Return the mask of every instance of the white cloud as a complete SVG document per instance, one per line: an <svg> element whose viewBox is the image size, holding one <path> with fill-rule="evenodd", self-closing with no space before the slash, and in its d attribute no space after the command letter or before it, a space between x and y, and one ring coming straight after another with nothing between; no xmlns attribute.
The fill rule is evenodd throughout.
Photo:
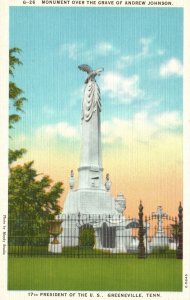
<svg viewBox="0 0 190 300"><path fill-rule="evenodd" d="M160 66L160 75L163 77L168 77L173 75L182 76L183 72L183 67L181 62L176 58L171 58L171 59L167 61Z"/></svg>
<svg viewBox="0 0 190 300"><path fill-rule="evenodd" d="M163 56L165 54L165 50L163 49L159 49L158 48L157 53L159 56Z"/></svg>
<svg viewBox="0 0 190 300"><path fill-rule="evenodd" d="M178 127L182 124L182 120L180 115L179 112L175 111L171 112L166 112L159 115L155 118L155 123L164 128L170 129L174 129Z"/></svg>
<svg viewBox="0 0 190 300"><path fill-rule="evenodd" d="M118 101L123 102L129 103L130 102L141 94L142 92L139 88L139 78L136 74L130 77L125 77L119 74L111 72L106 72L103 77L102 88L103 91L108 93L109 98L113 98Z"/></svg>
<svg viewBox="0 0 190 300"><path fill-rule="evenodd" d="M147 114L143 112L135 115L133 119L129 120L120 119L118 118L114 118L110 121L109 122L107 121L102 123L102 135L103 141L104 143L115 144L120 142L126 144L131 144L132 142L143 141L143 142L147 141L149 137L153 130L152 126L148 123L146 115Z"/></svg>
<svg viewBox="0 0 190 300"><path fill-rule="evenodd" d="M81 52L82 46L76 43L65 43L67 44L63 44L60 48L60 51L59 52L61 56L62 54L66 53L70 59L75 60L77 59L77 56L79 52L80 50Z"/></svg>
<svg viewBox="0 0 190 300"><path fill-rule="evenodd" d="M21 134L17 136L16 137L16 143L20 143L21 144L27 141L27 136L25 134Z"/></svg>
<svg viewBox="0 0 190 300"><path fill-rule="evenodd" d="M81 43L74 43L76 42L70 43L66 43L62 45L61 46L59 52L60 55L65 54L72 60L76 60L78 58L84 58L87 60L88 60L92 61L95 55L98 56L105 56L112 52L113 53L118 53L118 52L111 43L104 41L101 42L96 44L97 45L93 45L90 47L86 47L86 45Z"/></svg>
<svg viewBox="0 0 190 300"><path fill-rule="evenodd" d="M95 50L96 54L101 55L106 55L110 52L115 52L115 50L112 44L111 44L107 42L100 42L102 43L98 43L95 48Z"/></svg>
<svg viewBox="0 0 190 300"><path fill-rule="evenodd" d="M166 133L170 130L174 130L181 128L182 122L182 118L180 112L176 111L166 112L161 113L153 116L149 115L147 111L141 111L134 114L133 119L126 119L114 118L111 120L102 122L101 127L102 139L104 143L115 143L120 142L130 144L128 143L141 142L147 142L157 133ZM49 125L45 125L37 129L35 135L37 139L44 140L50 140L54 138L79 139L81 136L79 127L73 126L66 122L61 122ZM22 138L20 135L20 141Z"/></svg>
<svg viewBox="0 0 190 300"><path fill-rule="evenodd" d="M111 120L102 122L102 138L104 143L115 144L119 142L119 141L125 144L129 144L139 142L139 141L144 143L149 142L152 137L155 137L155 133L162 133L167 134L168 130L174 130L180 128L181 124L182 124L181 117L180 113L176 111L158 114L152 117L147 114L149 113L142 111L135 114L132 119L124 119L114 118Z"/></svg>
<svg viewBox="0 0 190 300"><path fill-rule="evenodd" d="M142 46L141 52L136 56L147 56L149 54L150 50L150 46L152 42L152 39L150 38L142 38L141 37L140 42Z"/></svg>
<svg viewBox="0 0 190 300"><path fill-rule="evenodd" d="M124 55L126 56L122 56L117 60L116 65L116 67L121 70L129 66L133 63L134 57L131 55Z"/></svg>
<svg viewBox="0 0 190 300"><path fill-rule="evenodd" d="M42 109L44 114L49 117L53 117L51 116L55 115L56 112L55 109L47 105L45 105Z"/></svg>
<svg viewBox="0 0 190 300"><path fill-rule="evenodd" d="M44 138L49 139L57 137L66 138L77 138L79 137L79 133L78 128L71 125L65 122L60 122L58 123L49 125L45 125L41 127L36 130L36 137L39 138Z"/></svg>
<svg viewBox="0 0 190 300"><path fill-rule="evenodd" d="M154 54L150 52L150 47L152 43L152 38L141 38L139 41L140 47L141 47L140 51L135 54L121 55L117 61L116 63L116 67L119 69L123 69L127 67L133 63L134 61L144 58L149 57L153 55Z"/></svg>

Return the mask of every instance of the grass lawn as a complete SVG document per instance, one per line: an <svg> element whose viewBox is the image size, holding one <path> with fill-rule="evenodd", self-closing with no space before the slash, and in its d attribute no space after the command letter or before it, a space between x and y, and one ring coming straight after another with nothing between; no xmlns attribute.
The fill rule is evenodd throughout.
<svg viewBox="0 0 190 300"><path fill-rule="evenodd" d="M13 290L96 290L101 291L105 290L114 291L128 291L126 290L135 291L182 291L182 261L177 259L155 258L140 259L136 258L91 258L43 257L9 257L8 276L8 289Z"/></svg>

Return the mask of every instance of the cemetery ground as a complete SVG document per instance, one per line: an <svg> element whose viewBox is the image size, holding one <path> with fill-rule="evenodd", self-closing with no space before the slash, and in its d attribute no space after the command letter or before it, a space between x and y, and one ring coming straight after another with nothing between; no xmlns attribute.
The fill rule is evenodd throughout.
<svg viewBox="0 0 190 300"><path fill-rule="evenodd" d="M182 291L182 260L178 259L164 258L148 258L144 259L132 258L80 258L58 257L9 257L8 262L8 290L75 290L120 291Z"/></svg>

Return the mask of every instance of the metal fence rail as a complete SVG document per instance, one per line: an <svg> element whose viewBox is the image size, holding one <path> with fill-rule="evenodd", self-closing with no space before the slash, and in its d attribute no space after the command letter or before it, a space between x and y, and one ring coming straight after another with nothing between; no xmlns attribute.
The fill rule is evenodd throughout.
<svg viewBox="0 0 190 300"><path fill-rule="evenodd" d="M8 254L18 256L40 256L45 255L57 257L63 256L70 257L125 257L144 258L149 257L182 258L182 232L182 210L179 209L179 221L175 218L167 216L162 219L161 226L157 218L153 215L143 218L143 207L140 203L139 210L139 218L125 218L121 215L117 216L105 215L63 215L57 216L55 220L42 223L37 223L33 220L27 220L16 218L9 218L8 225Z"/></svg>

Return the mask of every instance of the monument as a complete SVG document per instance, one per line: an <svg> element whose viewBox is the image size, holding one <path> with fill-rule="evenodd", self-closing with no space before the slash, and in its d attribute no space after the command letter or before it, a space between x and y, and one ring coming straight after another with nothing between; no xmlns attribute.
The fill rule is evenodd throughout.
<svg viewBox="0 0 190 300"><path fill-rule="evenodd" d="M75 190L75 176L72 169L69 180L70 190L65 200L63 212L59 217L64 220L62 224L63 231L59 238L63 247L70 246L77 246L79 242L80 228L86 224L90 226L94 229L96 238L95 247L99 249L108 248L114 251L127 251L126 239L118 238L126 235L126 232L130 231L129 221L127 221L123 215L126 205L126 201L122 193L119 193L115 200L110 191L111 183L108 172L104 183L103 178L102 153L101 142L101 98L100 89L96 81L96 76L100 76L103 71L103 67L93 71L87 64L79 65L79 69L87 73L87 77L85 81L85 85L82 105L81 128L82 126L81 147L81 151L80 162L78 170L78 185Z"/></svg>
<svg viewBox="0 0 190 300"><path fill-rule="evenodd" d="M152 248L157 247L164 247L169 245L169 240L164 231L163 224L163 219L168 217L168 214L163 212L162 206L158 206L157 208L157 212L153 212L151 216L157 218L157 230L155 235L152 239L150 243L150 247Z"/></svg>
<svg viewBox="0 0 190 300"><path fill-rule="evenodd" d="M64 208L64 214L73 214L77 213L86 214L108 214L112 215L117 213L113 199L113 198L110 192L110 185L109 175L107 174L106 182L103 185L103 179L102 175L103 171L102 162L101 139L101 120L100 116L101 110L101 101L100 90L96 80L96 76L101 74L103 70L102 68L94 71L87 65L82 65L78 68L83 71L87 72L88 76L85 82L85 86L82 107L81 125L82 129L81 146L81 151L80 164L78 170L78 186L76 190L74 190L74 174L71 170L70 183L71 189L65 201ZM124 196L122 198L123 204L125 201Z"/></svg>

